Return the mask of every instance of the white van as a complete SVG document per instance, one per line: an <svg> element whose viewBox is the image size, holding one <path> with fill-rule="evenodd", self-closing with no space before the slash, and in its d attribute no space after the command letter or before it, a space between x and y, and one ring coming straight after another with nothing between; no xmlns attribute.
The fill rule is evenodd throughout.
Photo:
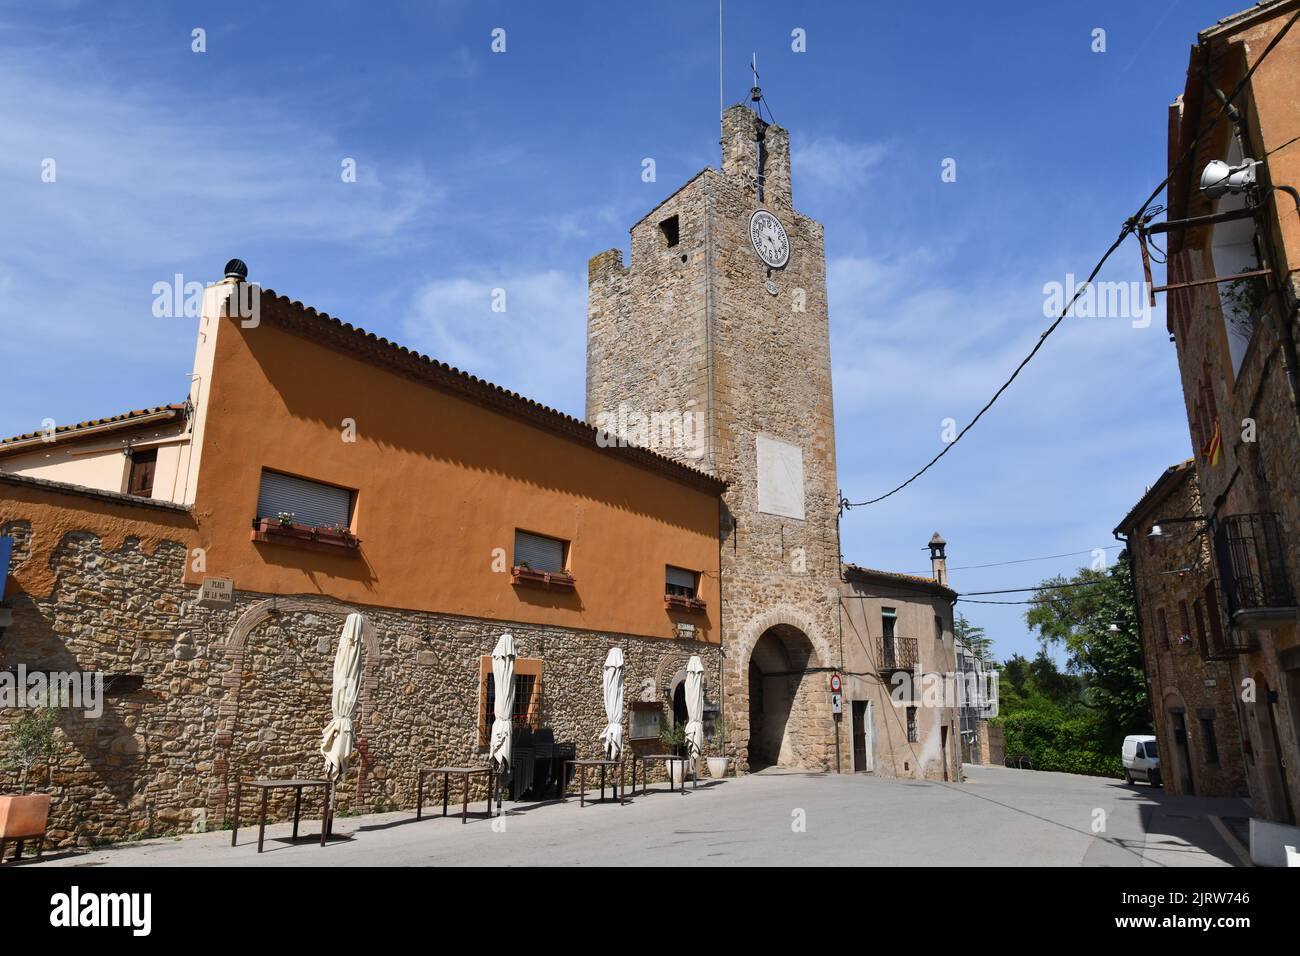
<svg viewBox="0 0 1300 956"><path fill-rule="evenodd" d="M1158 786L1162 783L1156 738L1151 735L1132 735L1125 738L1122 750L1122 761L1126 782L1133 785L1135 778L1143 779L1153 786Z"/></svg>

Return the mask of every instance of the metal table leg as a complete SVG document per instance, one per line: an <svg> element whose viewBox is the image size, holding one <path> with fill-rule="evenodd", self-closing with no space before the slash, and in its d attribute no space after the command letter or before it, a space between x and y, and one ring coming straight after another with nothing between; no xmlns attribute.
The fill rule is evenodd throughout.
<svg viewBox="0 0 1300 956"><path fill-rule="evenodd" d="M258 853L263 852L264 836L267 812L267 807L269 792L267 788L262 788L259 828L258 845Z"/></svg>
<svg viewBox="0 0 1300 956"><path fill-rule="evenodd" d="M325 787L324 806L324 812L322 824L321 839L320 846L325 847L327 838L332 832L333 802L332 798L333 788L333 784L328 781Z"/></svg>
<svg viewBox="0 0 1300 956"><path fill-rule="evenodd" d="M237 781L236 786L236 798L234 808L234 824L232 830L232 835L231 846L234 847L236 843L240 819L240 808L242 789L242 781ZM1 858L3 853L0 853Z"/></svg>

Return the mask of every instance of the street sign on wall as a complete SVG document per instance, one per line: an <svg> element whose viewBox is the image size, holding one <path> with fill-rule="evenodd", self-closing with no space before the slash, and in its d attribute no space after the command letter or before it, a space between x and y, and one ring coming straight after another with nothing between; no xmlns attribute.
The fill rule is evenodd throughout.
<svg viewBox="0 0 1300 956"><path fill-rule="evenodd" d="M0 600L3 600L11 562L14 539L8 536L0 536Z"/></svg>

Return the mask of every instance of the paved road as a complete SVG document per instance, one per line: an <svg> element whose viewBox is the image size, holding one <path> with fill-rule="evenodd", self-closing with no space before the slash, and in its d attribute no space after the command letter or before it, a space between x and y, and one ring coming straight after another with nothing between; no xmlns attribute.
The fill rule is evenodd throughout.
<svg viewBox="0 0 1300 956"><path fill-rule="evenodd" d="M49 859L45 866L158 865L238 866L351 865L711 865L889 865L1212 866L1241 865L1241 856L1210 817L1248 815L1243 801L1169 797L1162 791L1101 778L970 766L964 784L880 779L867 775L763 774L714 782L683 795L655 790L627 805L519 804L499 833L490 821L435 817L416 822L411 812L338 819L335 830L344 837L323 848L314 843L289 844L286 824L268 828L266 853L256 855L256 828L241 830L239 847L231 849L228 831L151 841ZM1093 832L1099 811L1104 811L1104 833Z"/></svg>

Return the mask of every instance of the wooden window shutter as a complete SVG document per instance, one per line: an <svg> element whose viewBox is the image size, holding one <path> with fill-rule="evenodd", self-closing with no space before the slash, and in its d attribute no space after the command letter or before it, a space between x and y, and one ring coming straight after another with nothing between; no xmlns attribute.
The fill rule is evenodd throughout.
<svg viewBox="0 0 1300 956"><path fill-rule="evenodd" d="M128 484L128 494L141 497L151 497L155 478L157 457L157 449L135 451L130 460L130 466Z"/></svg>
<svg viewBox="0 0 1300 956"><path fill-rule="evenodd" d="M1213 642L1215 654L1222 654L1226 646L1224 638L1223 625L1214 581L1208 581L1205 586L1204 590L1206 609L1209 620L1210 636Z"/></svg>

